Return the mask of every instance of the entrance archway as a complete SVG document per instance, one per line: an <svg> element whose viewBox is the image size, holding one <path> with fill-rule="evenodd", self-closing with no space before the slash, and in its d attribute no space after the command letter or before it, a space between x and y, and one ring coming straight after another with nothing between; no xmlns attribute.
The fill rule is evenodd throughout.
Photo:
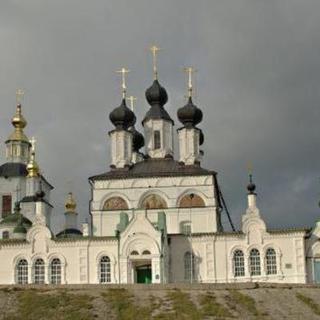
<svg viewBox="0 0 320 320"><path fill-rule="evenodd" d="M135 282L139 284L148 284L152 283L152 273L151 260L150 263L145 264L141 265L137 265L135 268Z"/></svg>

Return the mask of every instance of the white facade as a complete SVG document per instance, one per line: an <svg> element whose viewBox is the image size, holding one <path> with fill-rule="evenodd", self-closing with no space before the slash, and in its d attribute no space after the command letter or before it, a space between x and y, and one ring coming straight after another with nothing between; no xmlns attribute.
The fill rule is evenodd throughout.
<svg viewBox="0 0 320 320"><path fill-rule="evenodd" d="M224 232L221 223L221 197L215 172L200 167L200 130L193 126L190 119L188 130L185 126L178 131L180 155L179 162L174 160L173 139L173 122L163 107L167 99L165 91L156 80L149 90L149 102L153 109L144 122L146 153L145 157L137 150L133 150L131 132L126 129L130 123L124 111L113 115L114 121L122 122L122 129L110 131L111 147L111 171L89 178L92 195L90 203L90 214L91 224L82 223L82 231L77 229L77 215L74 199L66 205L66 229L55 235L50 230L51 205L49 205L51 186L41 175L29 176L25 173L26 159L10 161L0 167L0 196L12 196L9 211L14 212L0 219L0 284L35 284L140 283L196 282L212 283L239 282L320 283L320 223L312 230L269 230L260 214L256 201L255 186L251 183L248 196L248 207L243 217L240 231ZM22 145L30 147L23 133L25 120L18 117L13 124L20 130L16 136L24 139ZM18 200L21 206L13 207ZM193 117L185 112L185 117ZM0 203L2 209L5 204Z"/></svg>

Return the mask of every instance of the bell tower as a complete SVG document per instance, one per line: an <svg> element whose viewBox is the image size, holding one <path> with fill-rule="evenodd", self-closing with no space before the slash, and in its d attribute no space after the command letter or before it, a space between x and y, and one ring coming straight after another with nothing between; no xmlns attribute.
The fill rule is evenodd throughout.
<svg viewBox="0 0 320 320"><path fill-rule="evenodd" d="M145 95L150 107L142 122L144 128L146 144L145 143L146 154L151 158L173 158L173 127L174 123L164 107L168 100L168 96L166 90L160 84L158 80L158 74L156 62L157 53L160 49L155 46L150 48L153 55L153 66L154 80L152 85L146 91Z"/></svg>

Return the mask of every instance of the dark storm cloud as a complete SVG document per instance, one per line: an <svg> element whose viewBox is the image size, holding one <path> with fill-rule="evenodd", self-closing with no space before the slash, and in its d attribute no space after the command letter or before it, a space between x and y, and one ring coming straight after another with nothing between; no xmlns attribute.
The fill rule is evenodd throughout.
<svg viewBox="0 0 320 320"><path fill-rule="evenodd" d="M173 117L184 101L184 77L181 71L183 66L192 65L198 69L196 103L206 113L202 125L205 135L205 166L218 171L220 183L234 220L238 223L246 205L247 162L252 161L262 215L271 227L312 226L320 214L317 204L320 191L319 185L320 53L320 2L316 0L224 1L128 1L32 0L26 1L2 0L0 4L0 100L1 104L0 137L3 142L11 131L9 121L14 111L16 87L25 87L24 113L29 123L26 131L29 136L35 135L38 140L38 160L43 171L56 188L53 195L56 219L61 225L65 195L71 188L77 196L82 221L88 212L89 188L86 177L107 170L109 163L109 146L106 132L111 129L107 114L120 103L119 78L114 71L122 66L129 67L128 91L138 97L137 112L140 119L148 108L144 98L144 91L151 83L151 58L147 49L153 42L163 48L159 58L159 71L161 83L167 88L169 95L167 109ZM2 163L4 158L4 148L2 147Z"/></svg>

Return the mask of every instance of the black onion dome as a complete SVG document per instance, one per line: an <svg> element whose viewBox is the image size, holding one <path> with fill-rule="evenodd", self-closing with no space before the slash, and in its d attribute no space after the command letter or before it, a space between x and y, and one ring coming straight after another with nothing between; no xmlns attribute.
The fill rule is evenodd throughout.
<svg viewBox="0 0 320 320"><path fill-rule="evenodd" d="M180 122L187 128L195 127L197 124L201 122L203 116L202 112L197 106L193 104L192 99L193 98L189 97L188 102L185 106L179 109L178 110L177 115L178 117Z"/></svg>
<svg viewBox="0 0 320 320"><path fill-rule="evenodd" d="M132 132L133 142L133 150L137 152L138 152L140 148L142 148L144 145L145 144L143 135L133 127L129 130Z"/></svg>
<svg viewBox="0 0 320 320"><path fill-rule="evenodd" d="M152 86L147 89L145 95L147 100L151 107L146 114L142 122L142 124L146 121L150 119L161 119L169 121L173 124L175 124L174 123L167 111L165 110L164 105L168 100L168 96L166 90L159 84L158 80L154 80Z"/></svg>
<svg viewBox="0 0 320 320"><path fill-rule="evenodd" d="M145 95L148 102L151 106L156 105L164 106L168 100L168 96L166 91L165 88L162 87L158 81L159 80L154 80L152 86L147 89Z"/></svg>
<svg viewBox="0 0 320 320"><path fill-rule="evenodd" d="M251 180L247 187L247 189L249 193L250 194L254 194L255 192L256 186Z"/></svg>
<svg viewBox="0 0 320 320"><path fill-rule="evenodd" d="M126 105L125 99L123 99L121 105L113 110L110 114L109 117L110 120L116 128L117 129L127 129L127 128L132 126L135 124L136 118L134 114Z"/></svg>
<svg viewBox="0 0 320 320"><path fill-rule="evenodd" d="M199 145L202 145L204 142L204 135L201 129L198 130L200 130Z"/></svg>

